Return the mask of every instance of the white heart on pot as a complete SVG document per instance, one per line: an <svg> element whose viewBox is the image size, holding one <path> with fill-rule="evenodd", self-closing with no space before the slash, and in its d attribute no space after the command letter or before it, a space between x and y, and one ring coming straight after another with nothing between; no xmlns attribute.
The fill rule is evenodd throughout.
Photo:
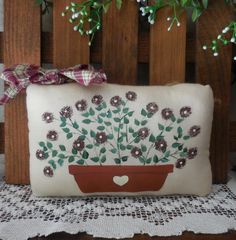
<svg viewBox="0 0 236 240"><path fill-rule="evenodd" d="M114 176L113 178L113 182L118 185L121 186L125 185L129 180L129 177L125 175L123 176Z"/></svg>

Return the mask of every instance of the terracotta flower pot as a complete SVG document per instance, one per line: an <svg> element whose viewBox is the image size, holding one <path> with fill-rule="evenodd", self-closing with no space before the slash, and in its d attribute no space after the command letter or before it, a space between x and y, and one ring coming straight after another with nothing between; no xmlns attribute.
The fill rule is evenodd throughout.
<svg viewBox="0 0 236 240"><path fill-rule="evenodd" d="M133 192L152 191L156 191L160 190L164 183L167 177L168 173L173 172L173 164L167 164L169 165L149 166L87 166L69 165L69 173L73 175L80 189L83 193L106 192Z"/></svg>

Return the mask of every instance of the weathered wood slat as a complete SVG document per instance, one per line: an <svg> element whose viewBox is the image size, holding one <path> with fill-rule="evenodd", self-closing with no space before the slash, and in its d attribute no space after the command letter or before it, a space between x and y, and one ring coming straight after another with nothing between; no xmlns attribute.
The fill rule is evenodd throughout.
<svg viewBox="0 0 236 240"><path fill-rule="evenodd" d="M3 154L4 152L4 123L0 123L0 154Z"/></svg>
<svg viewBox="0 0 236 240"><path fill-rule="evenodd" d="M165 84L175 82L185 82L185 67L186 63L185 59L186 45L186 15L184 12L180 17L181 24L178 28L175 24L170 31L166 30L169 28L170 24L167 20L168 17L173 15L172 8L165 8L159 11L158 16L156 23L151 26L150 35L150 63L149 67L150 77L150 84Z"/></svg>
<svg viewBox="0 0 236 240"><path fill-rule="evenodd" d="M197 41L196 64L196 82L204 84L210 84L213 89L215 100L215 106L213 128L210 154L214 176L213 177L215 183L223 183L227 182L228 163L229 145L229 105L231 74L231 47L225 47L220 52L218 57L213 57L210 51L205 52L201 49L203 45L209 43L220 34L222 29L229 23L232 18L232 13L230 8L225 4L224 0L215 1L211 0L209 5L209 9L202 16L197 23Z"/></svg>
<svg viewBox="0 0 236 240"><path fill-rule="evenodd" d="M138 9L137 5L135 1L126 1L126 6L121 9L121 11L118 11L115 6L115 2L114 0L107 14L104 14L103 21L103 29L102 62L103 67L107 73L109 82L127 84L135 84L137 77L137 56L138 50L137 46L138 42Z"/></svg>
<svg viewBox="0 0 236 240"><path fill-rule="evenodd" d="M230 151L232 152L236 152L236 121L232 121L234 122L231 122L230 127Z"/></svg>
<svg viewBox="0 0 236 240"><path fill-rule="evenodd" d="M60 68L73 66L79 64L89 64L89 50L88 41L89 41L88 37L82 36L77 32L74 31L72 26L67 20L60 15L65 9L66 5L72 2L69 0L58 0L54 1L53 10L53 35L54 33L53 40L53 62L54 66Z"/></svg>
<svg viewBox="0 0 236 240"><path fill-rule="evenodd" d="M53 34L49 32L43 32L41 35L42 54L41 58L43 63L52 63L53 61ZM150 34L147 32L140 32L138 38L138 63L148 63L149 61L149 49ZM99 32L93 42L90 51L90 62L95 63L101 63L102 61L102 32ZM188 36L187 35L186 57L187 64L188 63L194 63L195 61L195 50L193 46L195 46L195 40L192 35ZM0 62L4 62L3 55L3 37L4 33L0 31Z"/></svg>
<svg viewBox="0 0 236 240"><path fill-rule="evenodd" d="M34 1L30 0L21 0L20 5L18 0L13 0L9 1L4 1L4 27L5 31L4 36L4 64L7 66L18 63L27 63L40 64L40 53L41 49L40 44L40 8L36 6ZM5 144L6 174L6 183L16 183L18 184L29 183L29 160L28 137L27 117L25 103L25 94L20 94L18 97L5 107Z"/></svg>

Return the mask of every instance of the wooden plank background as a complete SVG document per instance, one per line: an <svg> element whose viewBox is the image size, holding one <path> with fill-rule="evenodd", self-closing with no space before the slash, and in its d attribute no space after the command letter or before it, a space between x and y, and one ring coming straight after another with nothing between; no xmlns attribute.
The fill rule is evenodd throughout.
<svg viewBox="0 0 236 240"><path fill-rule="evenodd" d="M40 34L41 30L40 23L40 9L36 7L34 1L30 0L22 0L20 5L18 0L12 0L10 1L4 1L4 30L5 28L4 37L4 64L7 66L23 62L28 63L40 64L40 54L41 50L40 43ZM23 92L15 99L11 101L11 103L5 106L5 139L6 181L9 183L17 183L21 184L25 183L29 183L29 163L28 136L27 117L25 103L25 95Z"/></svg>

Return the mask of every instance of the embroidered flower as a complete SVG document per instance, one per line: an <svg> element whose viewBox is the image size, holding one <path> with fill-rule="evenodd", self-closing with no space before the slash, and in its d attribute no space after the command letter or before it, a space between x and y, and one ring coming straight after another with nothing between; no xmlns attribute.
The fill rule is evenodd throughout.
<svg viewBox="0 0 236 240"><path fill-rule="evenodd" d="M140 148L136 147L134 147L131 151L131 155L135 158L137 158L141 156L142 156L142 152Z"/></svg>
<svg viewBox="0 0 236 240"><path fill-rule="evenodd" d="M131 101L135 101L137 97L137 94L136 93L132 91L128 91L126 94L126 98Z"/></svg>
<svg viewBox="0 0 236 240"><path fill-rule="evenodd" d="M75 106L78 111L85 111L87 108L87 101L83 99L81 100L76 102Z"/></svg>
<svg viewBox="0 0 236 240"><path fill-rule="evenodd" d="M181 158L177 160L175 166L177 167L175 168L182 169L186 164L186 160L187 159Z"/></svg>
<svg viewBox="0 0 236 240"><path fill-rule="evenodd" d="M191 108L187 106L186 107L182 107L180 110L180 115L182 118L186 118L190 116L192 113Z"/></svg>
<svg viewBox="0 0 236 240"><path fill-rule="evenodd" d="M101 144L106 142L107 140L107 136L105 132L98 132L96 135L96 139L97 143L100 143Z"/></svg>
<svg viewBox="0 0 236 240"><path fill-rule="evenodd" d="M161 139L155 142L155 146L156 150L163 152L165 152L167 147L167 144L165 140L163 139Z"/></svg>
<svg viewBox="0 0 236 240"><path fill-rule="evenodd" d="M142 128L138 131L138 135L142 140L148 137L149 133L149 129L145 127L143 128Z"/></svg>
<svg viewBox="0 0 236 240"><path fill-rule="evenodd" d="M78 139L73 142L73 148L80 152L81 151L84 149L85 145L84 141L78 138Z"/></svg>
<svg viewBox="0 0 236 240"><path fill-rule="evenodd" d="M197 148L196 147L194 148L190 148L187 153L188 155L188 159L192 159L196 157L198 152Z"/></svg>
<svg viewBox="0 0 236 240"><path fill-rule="evenodd" d="M52 141L56 141L58 138L58 133L56 131L52 130L48 132L47 135L47 139Z"/></svg>
<svg viewBox="0 0 236 240"><path fill-rule="evenodd" d="M53 122L54 118L53 114L49 112L44 112L46 113L43 113L42 117L43 121L47 122L45 123L49 123Z"/></svg>
<svg viewBox="0 0 236 240"><path fill-rule="evenodd" d="M163 119L168 120L173 116L173 111L171 109L167 108L163 109L161 113L163 118Z"/></svg>
<svg viewBox="0 0 236 240"><path fill-rule="evenodd" d="M60 112L60 115L63 117L67 118L71 118L73 114L73 110L70 106L66 106L62 108Z"/></svg>
<svg viewBox="0 0 236 240"><path fill-rule="evenodd" d="M146 109L148 112L149 113L155 114L158 110L158 105L154 102L150 102L152 103L147 104Z"/></svg>
<svg viewBox="0 0 236 240"><path fill-rule="evenodd" d="M53 177L54 174L52 168L50 166L46 166L43 171L45 176L48 177Z"/></svg>
<svg viewBox="0 0 236 240"><path fill-rule="evenodd" d="M121 105L121 100L122 100L119 96L115 96L111 98L110 103L112 106L117 107Z"/></svg>
<svg viewBox="0 0 236 240"><path fill-rule="evenodd" d="M102 103L103 101L103 97L100 95L97 95L93 96L93 97L91 101L93 104L98 105Z"/></svg>
<svg viewBox="0 0 236 240"><path fill-rule="evenodd" d="M39 150L36 151L36 156L39 160L43 160L46 159L46 156L44 152L45 151Z"/></svg>
<svg viewBox="0 0 236 240"><path fill-rule="evenodd" d="M190 128L189 133L190 136L193 137L197 136L200 132L201 129L200 126L194 126Z"/></svg>

